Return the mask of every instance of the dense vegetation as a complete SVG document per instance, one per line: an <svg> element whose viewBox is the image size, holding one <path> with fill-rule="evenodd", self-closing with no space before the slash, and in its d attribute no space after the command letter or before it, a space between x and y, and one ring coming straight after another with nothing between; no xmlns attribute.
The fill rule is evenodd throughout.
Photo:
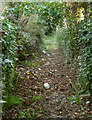
<svg viewBox="0 0 92 120"><path fill-rule="evenodd" d="M59 29L57 34L59 45L60 45L63 52L66 57L67 55L67 59L71 62L71 60L73 61L73 65L75 68L78 75L77 78L80 84L81 87L82 85L83 90L81 90L82 92L87 91L91 93L92 88L91 83L91 68L92 64L91 59L91 47L92 47L91 43L92 27L91 29L92 24L91 7L90 5L92 4L85 3L86 8L82 7L84 6L84 2L83 4L73 3L72 5L68 5L67 10L66 10L64 15L66 16L65 19L66 27L60 28ZM81 15L82 14L83 14L82 18ZM69 13L69 14L66 13L70 12ZM82 13L81 12L82 10Z"/></svg>
<svg viewBox="0 0 92 120"><path fill-rule="evenodd" d="M21 3L20 2L16 3L7 3L7 8L2 15L3 16L1 20L2 24L2 55L2 69L3 73L2 75L3 87L4 91L3 92L3 98L6 102L5 108L6 108L16 103L9 103L11 98L15 97L11 97L18 84L19 75L17 69L17 65L22 61L27 59L28 57L35 58L35 53L41 51L43 48L44 43L43 39L44 35L47 35L53 31L56 31L57 39L58 44L63 54L67 59L67 63L72 63L72 65L75 69L77 76L77 80L74 82L76 83L78 88L80 88L78 93L77 94L79 95L83 93L92 94L91 90L92 90L91 78L92 60L91 49L92 45L91 44L92 28L91 3L79 3L75 3L67 4L69 3L49 2L44 3L46 2L39 3L35 2L29 3L25 2ZM85 18L81 19L81 15L83 13L84 17ZM18 98L16 101L17 105L19 103Z"/></svg>

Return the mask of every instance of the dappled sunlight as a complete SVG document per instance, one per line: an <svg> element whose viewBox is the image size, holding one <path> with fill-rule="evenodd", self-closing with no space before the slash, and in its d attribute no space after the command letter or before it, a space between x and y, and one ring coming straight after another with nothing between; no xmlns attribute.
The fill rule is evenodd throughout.
<svg viewBox="0 0 92 120"><path fill-rule="evenodd" d="M55 34L54 35L46 36L45 36L43 40L45 45L43 46L47 49L45 50L49 50L52 49L50 50L58 49L57 38Z"/></svg>

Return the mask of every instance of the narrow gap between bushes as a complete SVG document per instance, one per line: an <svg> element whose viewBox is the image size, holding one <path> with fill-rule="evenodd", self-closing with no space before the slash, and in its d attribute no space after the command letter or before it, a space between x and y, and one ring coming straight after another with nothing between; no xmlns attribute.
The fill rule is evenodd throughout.
<svg viewBox="0 0 92 120"><path fill-rule="evenodd" d="M11 109L10 111L6 111L6 114L7 118L21 118L26 115L26 117L30 117L34 119L35 117L35 119L40 117L41 118L68 118L66 117L75 118L84 117L89 113L85 111L82 106L85 106L84 101L81 106L80 104L80 100L73 94L74 86L76 79L76 75L73 68L70 63L67 62L64 56L63 57L57 43L57 37L55 33L50 34L52 35L48 35L44 37L44 43L45 43L43 48L44 48L41 53L37 53L37 56L32 61L31 57L30 57L21 63L17 65L19 75L20 77L18 81L16 91L15 89L14 95L18 98L23 98L19 100L22 102L18 105L14 105ZM90 109L86 104L86 106L88 112ZM31 117L30 115L31 112ZM75 97L75 101L74 99Z"/></svg>

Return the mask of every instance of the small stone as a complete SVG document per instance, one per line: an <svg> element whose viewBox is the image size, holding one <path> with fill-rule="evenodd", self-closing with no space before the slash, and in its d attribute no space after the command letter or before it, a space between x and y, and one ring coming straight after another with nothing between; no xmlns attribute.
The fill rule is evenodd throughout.
<svg viewBox="0 0 92 120"><path fill-rule="evenodd" d="M39 87L35 86L35 90L36 89Z"/></svg>
<svg viewBox="0 0 92 120"><path fill-rule="evenodd" d="M42 52L45 54L46 54L46 51L43 50Z"/></svg>
<svg viewBox="0 0 92 120"><path fill-rule="evenodd" d="M42 60L43 61L44 61L43 57Z"/></svg>
<svg viewBox="0 0 92 120"><path fill-rule="evenodd" d="M58 112L61 114L62 114L62 111Z"/></svg>
<svg viewBox="0 0 92 120"><path fill-rule="evenodd" d="M79 113L81 110L78 110Z"/></svg>
<svg viewBox="0 0 92 120"><path fill-rule="evenodd" d="M78 115L78 113L76 112L73 114Z"/></svg>
<svg viewBox="0 0 92 120"><path fill-rule="evenodd" d="M41 68L38 68L38 70L41 70Z"/></svg>
<svg viewBox="0 0 92 120"><path fill-rule="evenodd" d="M28 79L31 77L27 76Z"/></svg>
<svg viewBox="0 0 92 120"><path fill-rule="evenodd" d="M51 88L49 87L51 86L47 83L44 83L44 87L47 89Z"/></svg>
<svg viewBox="0 0 92 120"><path fill-rule="evenodd" d="M89 104L91 102L87 101L86 104Z"/></svg>
<svg viewBox="0 0 92 120"><path fill-rule="evenodd" d="M50 56L50 54L46 54L49 56Z"/></svg>

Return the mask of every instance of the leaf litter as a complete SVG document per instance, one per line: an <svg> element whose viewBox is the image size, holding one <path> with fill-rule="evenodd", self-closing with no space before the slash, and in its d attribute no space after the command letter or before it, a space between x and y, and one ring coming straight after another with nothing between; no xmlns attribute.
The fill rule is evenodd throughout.
<svg viewBox="0 0 92 120"><path fill-rule="evenodd" d="M90 109L89 105L88 107L89 102L87 99L86 106L86 111L81 109L80 105L77 104L76 101L71 102L67 100L68 98L72 96L72 87L75 82L76 78L74 75L75 74L71 66L71 64L67 64L65 63L65 59L64 57L60 55L59 50L54 49L56 50L43 51L44 54L40 55L37 59L35 62L35 68L34 66L34 62L31 67L23 65L22 64L22 68L20 64L19 72L20 71L22 78L19 79L17 88L14 94L18 97L24 98L24 101L22 101L22 109L26 110L27 108L29 111L29 106L33 103L31 102L36 100L36 102L30 107L31 111L32 109L37 112L37 114L42 115L39 117L43 118L47 117L48 118L68 118L66 117L75 118L81 118L91 114ZM12 111L13 112L6 112L7 118L10 117L12 118L18 116L21 108L18 104L18 106L13 106ZM50 89L46 89L44 86L44 83L48 83L49 87L48 88ZM28 70L25 69L25 67L28 67ZM40 99L41 97L45 99ZM37 93L36 94L36 95L33 94ZM38 63L39 61L39 65ZM21 72L20 70L21 68ZM36 96L37 94L37 98ZM16 113L15 111L16 109Z"/></svg>

